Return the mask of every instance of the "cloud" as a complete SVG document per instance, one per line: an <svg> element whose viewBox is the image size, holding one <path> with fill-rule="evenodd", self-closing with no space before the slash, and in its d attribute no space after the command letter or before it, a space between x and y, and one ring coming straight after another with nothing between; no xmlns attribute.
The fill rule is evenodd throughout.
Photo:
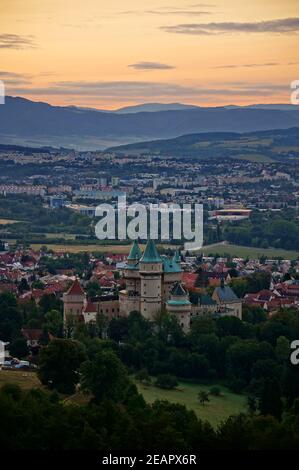
<svg viewBox="0 0 299 470"><path fill-rule="evenodd" d="M6 71L0 71L0 80L4 82L7 85L26 85L31 83L31 76L27 74L22 75L18 73Z"/></svg>
<svg viewBox="0 0 299 470"><path fill-rule="evenodd" d="M224 69L243 68L248 68L265 67L269 67L282 65L276 62L269 62L267 63L261 63L241 64L235 64L223 65L215 66L212 68L219 69Z"/></svg>
<svg viewBox="0 0 299 470"><path fill-rule="evenodd" d="M0 49L21 49L34 48L35 44L32 36L23 36L15 34L0 34Z"/></svg>
<svg viewBox="0 0 299 470"><path fill-rule="evenodd" d="M165 31L178 34L199 35L215 35L231 33L266 33L270 32L279 34L296 33L299 31L299 17L295 17L293 18L288 18L256 22L218 22L206 23L180 24L172 26L162 26L159 28Z"/></svg>
<svg viewBox="0 0 299 470"><path fill-rule="evenodd" d="M275 96L275 93L281 93L285 92L289 94L289 83L283 84L237 82L215 83L209 87L202 85L187 86L174 83L142 81L87 82L75 81L54 82L51 86L36 88L25 88L17 87L9 89L10 94L16 95L47 96L63 96L84 97L87 101L91 98L95 99L110 100L115 97L118 101L130 99L143 100L159 98L164 99L170 98L181 99L185 98L206 100L210 97L225 96L255 96L259 97L268 96Z"/></svg>
<svg viewBox="0 0 299 470"><path fill-rule="evenodd" d="M182 16L191 15L195 16L208 15L212 13L208 11L204 11L192 10L193 9L187 10L189 9L182 10L178 9L174 10L164 10L160 9L162 10L147 10L143 12L146 13L156 15L180 15Z"/></svg>
<svg viewBox="0 0 299 470"><path fill-rule="evenodd" d="M182 8L180 7L174 7L166 6L158 8L151 9L145 10L129 10L120 12L121 15L138 15L143 14L171 16L171 15L182 16L189 16L191 15L196 16L207 15L211 14L211 11L197 10L194 8L208 8L216 6L214 5L202 4L198 3L200 4L187 5Z"/></svg>
<svg viewBox="0 0 299 470"><path fill-rule="evenodd" d="M131 64L127 66L138 70L165 70L172 69L176 68L174 66L158 62L152 62L143 61L132 64Z"/></svg>

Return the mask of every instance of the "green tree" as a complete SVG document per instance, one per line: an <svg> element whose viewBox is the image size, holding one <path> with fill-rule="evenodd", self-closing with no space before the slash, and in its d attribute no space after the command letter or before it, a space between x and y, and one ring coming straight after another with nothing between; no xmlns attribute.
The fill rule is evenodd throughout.
<svg viewBox="0 0 299 470"><path fill-rule="evenodd" d="M157 377L155 384L157 387L170 390L175 388L178 384L177 379L175 376L168 374L159 374Z"/></svg>
<svg viewBox="0 0 299 470"><path fill-rule="evenodd" d="M209 393L203 390L201 390L198 394L198 398L201 405L204 406L205 404L206 403L210 401L209 397Z"/></svg>
<svg viewBox="0 0 299 470"><path fill-rule="evenodd" d="M88 390L93 394L95 402L99 403L105 398L109 398L113 400L118 401L124 398L126 390L130 383L126 370L122 363L115 353L111 350L103 350L97 354L93 360L85 361L80 368L81 378L81 385L83 390Z"/></svg>
<svg viewBox="0 0 299 470"><path fill-rule="evenodd" d="M61 337L63 333L63 320L62 313L56 310L51 310L45 314L43 327L46 332L50 332L53 336Z"/></svg>
<svg viewBox="0 0 299 470"><path fill-rule="evenodd" d="M262 392L259 403L259 409L262 415L266 416L271 415L280 420L282 414L283 404L281 398L281 390L280 385L277 379L265 378L264 384Z"/></svg>
<svg viewBox="0 0 299 470"><path fill-rule="evenodd" d="M12 342L9 346L9 352L11 356L16 357L20 359L25 358L29 353L29 351L26 340L23 338L18 338Z"/></svg>
<svg viewBox="0 0 299 470"><path fill-rule="evenodd" d="M79 367L86 358L86 354L83 345L77 341L66 339L55 339L49 343L49 345L41 349L39 356L39 366L38 375L42 383L52 389L56 389L58 392L70 394L74 392L76 384L79 382Z"/></svg>

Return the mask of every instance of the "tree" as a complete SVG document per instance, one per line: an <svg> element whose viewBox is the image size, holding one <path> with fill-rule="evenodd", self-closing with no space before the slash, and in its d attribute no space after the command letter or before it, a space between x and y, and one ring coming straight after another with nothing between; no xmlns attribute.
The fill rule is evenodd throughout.
<svg viewBox="0 0 299 470"><path fill-rule="evenodd" d="M289 358L290 354L290 342L285 336L281 336L277 338L275 350L275 354L278 361L282 363L286 363Z"/></svg>
<svg viewBox="0 0 299 470"><path fill-rule="evenodd" d="M249 395L247 398L247 407L250 414L252 414L256 413L257 409L257 404L256 397L254 396Z"/></svg>
<svg viewBox="0 0 299 470"><path fill-rule="evenodd" d="M283 406L281 398L281 390L280 385L277 379L266 378L263 388L259 403L259 409L262 415L266 416L271 415L278 419L282 418L281 417Z"/></svg>
<svg viewBox="0 0 299 470"><path fill-rule="evenodd" d="M29 354L29 351L26 340L23 338L18 338L11 343L9 347L9 352L11 356L21 359L25 357Z"/></svg>
<svg viewBox="0 0 299 470"><path fill-rule="evenodd" d="M55 336L61 337L63 333L63 319L62 315L59 311L55 310L52 310L47 313L46 312L45 317L44 316L45 321L43 326L45 331L50 333Z"/></svg>
<svg viewBox="0 0 299 470"><path fill-rule="evenodd" d="M125 367L115 353L111 350L103 350L96 354L95 358L92 360L85 361L80 368L82 389L90 391L94 397L94 401L98 403L102 401L105 397L119 402L125 395L126 390L130 384Z"/></svg>
<svg viewBox="0 0 299 470"><path fill-rule="evenodd" d="M136 380L137 380L141 383L143 383L150 384L151 380L151 378L146 368L143 368L137 372L135 376Z"/></svg>
<svg viewBox="0 0 299 470"><path fill-rule="evenodd" d="M86 358L86 354L83 345L77 341L66 339L55 339L49 343L49 345L41 349L39 356L39 366L38 375L42 383L51 389L55 389L59 392L69 394L74 392L76 384L79 382L79 376L78 374L80 366Z"/></svg>
<svg viewBox="0 0 299 470"><path fill-rule="evenodd" d="M44 294L41 298L39 304L45 314L51 310L55 310L62 311L62 301L53 294Z"/></svg>
<svg viewBox="0 0 299 470"><path fill-rule="evenodd" d="M242 313L242 317L243 321L248 322L254 324L256 324L264 322L267 320L267 315L265 311L262 307L256 306L251 306L244 304L243 306Z"/></svg>
<svg viewBox="0 0 299 470"><path fill-rule="evenodd" d="M198 394L198 398L201 405L204 406L205 403L210 401L209 397L209 393L205 391L201 390Z"/></svg>
<svg viewBox="0 0 299 470"><path fill-rule="evenodd" d="M178 384L176 377L172 375L168 374L159 374L157 377L155 384L157 387L170 390L175 388Z"/></svg>
<svg viewBox="0 0 299 470"><path fill-rule="evenodd" d="M211 387L211 388L209 392L212 395L218 397L221 395L221 391L220 387L215 386Z"/></svg>
<svg viewBox="0 0 299 470"><path fill-rule="evenodd" d="M86 291L89 298L95 297L102 294L102 291L101 287L97 281L90 281L86 286Z"/></svg>
<svg viewBox="0 0 299 470"><path fill-rule="evenodd" d="M286 398L288 407L291 407L296 399L299 398L299 377L298 366L289 363L286 371L284 383L284 395Z"/></svg>
<svg viewBox="0 0 299 470"><path fill-rule="evenodd" d="M118 318L112 318L112 319L109 324L108 331L108 337L112 339L117 342L118 342L125 339L128 335L128 330L129 326L127 317L122 317Z"/></svg>
<svg viewBox="0 0 299 470"><path fill-rule="evenodd" d="M17 305L16 299L14 295L8 292L3 292L5 293L0 294L0 340L6 341L10 341L15 338L20 336L20 331L23 321L23 316L20 311Z"/></svg>

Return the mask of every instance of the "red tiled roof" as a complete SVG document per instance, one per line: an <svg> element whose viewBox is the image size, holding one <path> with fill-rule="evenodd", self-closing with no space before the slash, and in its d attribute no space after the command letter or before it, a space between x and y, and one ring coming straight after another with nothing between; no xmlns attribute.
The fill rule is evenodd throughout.
<svg viewBox="0 0 299 470"><path fill-rule="evenodd" d="M97 307L96 306L93 302L89 301L88 301L84 309L84 312L89 313L93 313L97 311Z"/></svg>
<svg viewBox="0 0 299 470"><path fill-rule="evenodd" d="M183 272L182 275L182 282L185 286L188 289L194 287L196 279L197 279L198 274L194 273Z"/></svg>
<svg viewBox="0 0 299 470"><path fill-rule="evenodd" d="M82 287L78 280L79 279L76 279L70 288L67 292L67 295L84 295L84 292Z"/></svg>

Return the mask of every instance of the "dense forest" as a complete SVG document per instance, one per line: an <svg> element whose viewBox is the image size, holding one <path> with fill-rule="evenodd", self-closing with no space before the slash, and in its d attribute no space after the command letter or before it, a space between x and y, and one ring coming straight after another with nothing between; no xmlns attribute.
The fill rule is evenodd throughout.
<svg viewBox="0 0 299 470"><path fill-rule="evenodd" d="M204 448L294 448L299 445L299 380L298 367L290 364L291 342L299 337L299 320L297 311L291 309L283 310L269 319L261 308L244 307L244 321L234 317L199 317L194 321L188 334L184 334L175 318L163 312L152 322L147 321L137 312L132 312L128 318L116 318L108 322L105 317L99 316L96 324L90 325L69 321L63 334L61 304L52 296L43 296L38 307L33 303L20 307L12 294L0 294L1 321L0 326L0 339L11 342L11 351L16 357L25 358L29 352L21 333L22 326L44 329L43 346L38 355L31 359L39 365L38 376L49 392L37 390L22 392L18 388L6 385L0 394L0 419L7 424L1 445L22 448L98 448L143 448L147 441L150 448L171 448L175 446L180 449ZM130 379L134 374L139 381L151 381L155 376L159 386L168 388L176 385L176 378L204 383L223 383L236 393L243 393L247 398L247 412L230 418L215 430L200 420L183 406L158 401L151 406L145 403ZM79 388L90 397L88 404L82 405L61 402L61 395L71 395ZM54 335L56 339L49 341L48 333ZM56 438L62 433L66 436L63 440ZM10 437L15 434L18 438L17 443ZM160 432L151 433L154 428Z"/></svg>

